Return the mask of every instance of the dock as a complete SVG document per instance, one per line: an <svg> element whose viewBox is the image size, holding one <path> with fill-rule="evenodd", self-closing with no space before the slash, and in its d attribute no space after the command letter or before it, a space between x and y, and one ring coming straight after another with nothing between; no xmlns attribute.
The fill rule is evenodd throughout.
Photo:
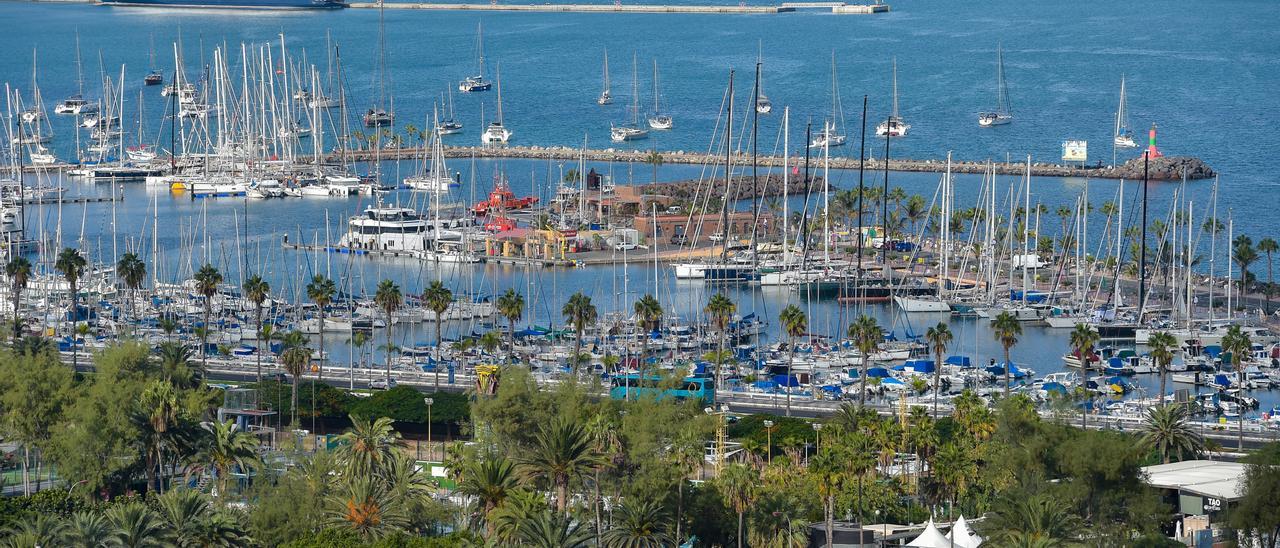
<svg viewBox="0 0 1280 548"><path fill-rule="evenodd" d="M800 10L821 10L836 14L865 14L886 13L891 8L886 4L848 4L844 2L792 2L773 6L729 5L670 5L640 4L630 5L617 2L610 4L538 4L456 3L382 2L351 2L346 7L360 9L377 9L458 11L546 12L605 13L667 13L690 14L774 14L792 12Z"/></svg>
<svg viewBox="0 0 1280 548"><path fill-rule="evenodd" d="M21 201L25 205L85 204L94 203L108 203L116 201L124 202L123 194L115 197L107 196L98 197L88 196L62 197L40 197L28 198Z"/></svg>
<svg viewBox="0 0 1280 548"><path fill-rule="evenodd" d="M585 149L567 147L513 146L444 146L444 155L449 158L489 158L578 161L581 157L593 162L634 163L649 164L658 159L664 164L723 165L724 156L699 152L607 149ZM1029 168L1033 176L1076 178L1119 179L1141 179L1141 164L1114 166L1067 164L1032 162ZM1028 168L1026 162L1012 161L962 160L952 159L951 170L956 173L983 174L990 168L1000 175L1024 175ZM378 150L348 150L345 155L356 161L390 160L423 158L425 152L421 147ZM891 159L887 162L889 171L943 173L947 168L946 159ZM1186 171L1189 179L1211 178L1215 173L1196 158L1162 157L1160 162L1185 162L1192 167ZM858 158L832 156L829 161L832 169L858 169ZM760 155L755 160L760 167L783 167L784 156ZM864 168L869 171L882 171L886 167L882 158L868 157ZM1179 178L1163 171L1153 164L1151 171L1153 180ZM738 154L733 158L735 166L750 166L751 155ZM804 161L803 156L792 156L785 160L788 166L801 166ZM336 153L326 157L331 162L341 161L343 155ZM811 166L820 166L820 162L811 161Z"/></svg>

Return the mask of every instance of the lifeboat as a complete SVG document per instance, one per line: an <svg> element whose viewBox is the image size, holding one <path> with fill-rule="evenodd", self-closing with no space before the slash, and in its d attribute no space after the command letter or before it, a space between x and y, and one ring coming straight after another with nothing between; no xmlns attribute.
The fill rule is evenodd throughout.
<svg viewBox="0 0 1280 548"><path fill-rule="evenodd" d="M511 230L516 228L517 224L515 220L501 216L495 216L490 218L488 222L486 222L483 228L487 231L495 233Z"/></svg>
<svg viewBox="0 0 1280 548"><path fill-rule="evenodd" d="M478 216L485 215L493 211L505 211L527 209L537 204L539 198L530 196L517 198L501 178L496 184L486 200L475 204L472 209L473 213Z"/></svg>

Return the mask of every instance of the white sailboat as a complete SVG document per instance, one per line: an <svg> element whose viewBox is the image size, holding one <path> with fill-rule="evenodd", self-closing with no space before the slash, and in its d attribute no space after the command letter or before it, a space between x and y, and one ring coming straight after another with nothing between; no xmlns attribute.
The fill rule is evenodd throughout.
<svg viewBox="0 0 1280 548"><path fill-rule="evenodd" d="M490 123L481 137L482 143L487 144L506 144L509 140L513 132L503 125L502 92L500 72L500 64L496 72L497 98L497 119Z"/></svg>
<svg viewBox="0 0 1280 548"><path fill-rule="evenodd" d="M448 90L448 117L436 124L436 133L441 136L459 133L463 130L463 124L457 122L454 113L452 97L452 91Z"/></svg>
<svg viewBox="0 0 1280 548"><path fill-rule="evenodd" d="M477 74L473 76L469 76L460 81L458 88L460 92L466 93L488 91L493 85L484 78L484 64L483 41L482 27L480 23L477 24Z"/></svg>
<svg viewBox="0 0 1280 548"><path fill-rule="evenodd" d="M1120 94L1119 103L1115 118L1115 128L1113 138L1113 142L1116 147L1125 148L1134 148L1137 146L1132 133L1128 128L1126 86L1124 77L1122 76L1120 87Z"/></svg>
<svg viewBox="0 0 1280 548"><path fill-rule="evenodd" d="M612 103L612 99L608 65L608 61L607 48L604 52L603 71L603 89L598 97L596 101L599 106L607 105Z"/></svg>
<svg viewBox="0 0 1280 548"><path fill-rule="evenodd" d="M662 114L660 107L660 94L658 82L658 66L655 58L654 63L654 114L648 118L648 123L650 128L656 130L670 130L673 126L673 118L668 114Z"/></svg>
<svg viewBox="0 0 1280 548"><path fill-rule="evenodd" d="M611 125L610 136L611 140L615 142L622 142L646 138L648 135L648 131L640 127L638 121L638 84L637 59L633 54L633 91L632 96L633 100L630 109L633 115L631 123L622 125Z"/></svg>
<svg viewBox="0 0 1280 548"><path fill-rule="evenodd" d="M876 135L883 137L901 137L905 136L910 127L901 117L899 113L899 100L897 80L896 61L895 57L893 61L892 84L892 113L887 119L879 124L876 129Z"/></svg>
<svg viewBox="0 0 1280 548"><path fill-rule="evenodd" d="M1013 118L1011 113L1006 82L1004 73L1002 47L998 46L997 51L997 96L996 107L994 111L981 113L978 120L979 126L986 127L1011 123Z"/></svg>
<svg viewBox="0 0 1280 548"><path fill-rule="evenodd" d="M813 148L828 148L846 145L846 136L838 131L836 123L840 112L837 84L835 58L833 51L831 62L831 89L832 107L829 119L824 121L823 128L820 132L812 137L808 147Z"/></svg>
<svg viewBox="0 0 1280 548"><path fill-rule="evenodd" d="M762 114L767 114L771 112L772 108L772 103L763 91L762 82L757 82L757 95L755 107L757 113ZM757 64L762 64L762 42L758 46L758 53Z"/></svg>
<svg viewBox="0 0 1280 548"><path fill-rule="evenodd" d="M441 136L437 134L431 137L432 141L430 163L426 172L408 177L404 181L405 185L414 190L442 193L460 185L449 172L445 162ZM433 113L433 122L439 127L438 114Z"/></svg>

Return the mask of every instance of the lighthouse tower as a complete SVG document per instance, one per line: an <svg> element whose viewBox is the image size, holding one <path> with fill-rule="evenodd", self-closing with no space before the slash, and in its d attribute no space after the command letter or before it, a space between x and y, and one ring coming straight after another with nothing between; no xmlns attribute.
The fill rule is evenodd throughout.
<svg viewBox="0 0 1280 548"><path fill-rule="evenodd" d="M1149 131L1148 144L1146 151L1148 159L1161 158L1162 154L1158 149L1156 145L1156 125L1153 123Z"/></svg>

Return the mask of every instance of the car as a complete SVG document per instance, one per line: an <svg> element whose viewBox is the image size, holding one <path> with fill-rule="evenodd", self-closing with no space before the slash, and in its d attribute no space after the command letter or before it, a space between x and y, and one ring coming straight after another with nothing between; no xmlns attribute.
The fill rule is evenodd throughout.
<svg viewBox="0 0 1280 548"><path fill-rule="evenodd" d="M724 233L717 232L710 235L709 237L709 241L718 243L723 241L725 238Z"/></svg>
<svg viewBox="0 0 1280 548"><path fill-rule="evenodd" d="M369 385L371 389L386 390L396 387L397 381L394 377L389 379L378 379L371 381Z"/></svg>
<svg viewBox="0 0 1280 548"><path fill-rule="evenodd" d="M670 239L670 243L673 245L684 245L688 242L688 238L686 234L681 233L673 235Z"/></svg>

